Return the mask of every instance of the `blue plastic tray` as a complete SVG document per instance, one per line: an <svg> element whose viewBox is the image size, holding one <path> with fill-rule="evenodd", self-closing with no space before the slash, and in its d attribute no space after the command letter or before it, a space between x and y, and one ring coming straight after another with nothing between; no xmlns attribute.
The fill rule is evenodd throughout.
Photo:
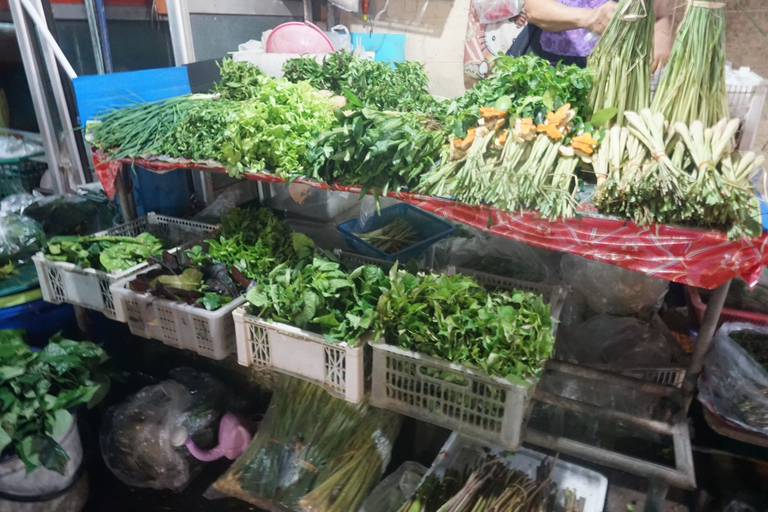
<svg viewBox="0 0 768 512"><path fill-rule="evenodd" d="M449 223L408 204L402 203L381 210L380 214L373 217L363 226L358 219L340 224L337 228L345 238L350 247L360 254L385 260L405 262L415 258L432 244L452 234L456 228ZM356 234L366 233L380 228L394 221L399 218L403 218L417 230L417 239L422 240L416 244L403 249L396 253L389 254L362 240Z"/></svg>

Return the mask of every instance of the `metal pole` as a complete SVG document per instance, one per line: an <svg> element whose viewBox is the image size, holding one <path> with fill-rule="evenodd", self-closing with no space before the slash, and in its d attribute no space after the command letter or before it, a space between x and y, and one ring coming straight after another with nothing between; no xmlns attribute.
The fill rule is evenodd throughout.
<svg viewBox="0 0 768 512"><path fill-rule="evenodd" d="M86 14L94 57L96 66L97 74L105 74L104 61L98 32L99 30L96 15L94 0L84 0Z"/></svg>
<svg viewBox="0 0 768 512"><path fill-rule="evenodd" d="M9 0L11 14L14 21L18 43L41 135L48 163L57 193L65 193L64 184L60 172L58 143L53 126L49 106L42 87L40 68L33 49L31 36L25 12L21 4L21 0Z"/></svg>
<svg viewBox="0 0 768 512"><path fill-rule="evenodd" d="M55 55L70 78L73 79L78 76L70 64L60 47L47 28L47 25L34 6L29 0L18 0L19 5L23 6L27 13L34 23L40 36L47 41Z"/></svg>
<svg viewBox="0 0 768 512"><path fill-rule="evenodd" d="M103 0L95 0L95 6L96 18L98 29L98 36L101 50L101 54L103 61L103 66L106 73L113 73L113 68L111 56L111 50L109 42L106 14Z"/></svg>
<svg viewBox="0 0 768 512"><path fill-rule="evenodd" d="M607 383L639 390L653 395L669 397L675 394L678 390L673 387L628 376L618 374L607 371L556 360L553 359L546 362L545 367L547 370L551 370L577 377L593 380L597 380Z"/></svg>
<svg viewBox="0 0 768 512"><path fill-rule="evenodd" d="M68 151L72 169L75 171L77 180L79 184L83 184L87 182L82 162L80 158L80 153L73 129L72 119L70 118L69 105L62 84L62 79L59 73L59 67L53 51L50 45L45 41L42 42L42 52L49 78L51 83L51 87L61 122L63 131L63 138ZM41 0L34 0L39 13L43 16L44 10Z"/></svg>
<svg viewBox="0 0 768 512"><path fill-rule="evenodd" d="M186 0L166 0L168 15L169 29L171 36L176 67L196 61L195 56L190 23L188 6Z"/></svg>
<svg viewBox="0 0 768 512"><path fill-rule="evenodd" d="M669 484L663 481L656 479L651 479L649 483L649 487L646 493L646 497L644 509L644 512L663 512L664 508L664 504L669 488Z"/></svg>
<svg viewBox="0 0 768 512"><path fill-rule="evenodd" d="M684 379L682 387L684 398L684 409L687 411L691 403L696 386L697 379L703 367L704 360L708 352L717 327L718 322L727 296L731 281L730 280L714 290L709 299L700 328L689 366Z"/></svg>
<svg viewBox="0 0 768 512"><path fill-rule="evenodd" d="M119 199L121 211L125 222L135 220L137 216L135 204L133 197L133 193L130 176L127 175L126 170L126 165L123 164L115 180L115 186L118 199Z"/></svg>

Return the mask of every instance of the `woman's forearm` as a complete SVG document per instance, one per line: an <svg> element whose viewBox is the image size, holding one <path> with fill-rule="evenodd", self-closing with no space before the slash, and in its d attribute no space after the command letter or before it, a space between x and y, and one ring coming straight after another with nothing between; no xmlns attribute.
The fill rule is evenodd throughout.
<svg viewBox="0 0 768 512"><path fill-rule="evenodd" d="M543 30L550 32L559 32L568 30L588 27L592 13L592 9L570 7L562 4L554 0L525 0L525 11L529 21Z"/></svg>

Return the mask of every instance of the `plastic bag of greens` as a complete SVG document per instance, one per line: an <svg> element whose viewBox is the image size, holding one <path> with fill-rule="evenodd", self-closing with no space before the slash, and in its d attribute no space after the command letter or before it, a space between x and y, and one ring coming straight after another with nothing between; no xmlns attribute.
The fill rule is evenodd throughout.
<svg viewBox="0 0 768 512"><path fill-rule="evenodd" d="M768 328L742 323L726 323L718 330L706 358L703 370L698 381L699 391L698 400L711 411L746 429L768 435L768 356ZM760 359L758 363L750 352Z"/></svg>
<svg viewBox="0 0 768 512"><path fill-rule="evenodd" d="M122 404L108 411L100 435L100 444L103 458L108 468L124 483L132 486L159 489L183 490L203 465L193 457L185 447L174 448L171 437L179 427L183 427L198 446L211 446L214 440L213 432L216 420L220 417L224 388L215 378L188 368L180 368L171 373L172 379L144 388Z"/></svg>
<svg viewBox="0 0 768 512"><path fill-rule="evenodd" d="M522 11L523 5L523 0L473 0L473 4L478 15L479 20L484 24L499 23L510 19L518 15Z"/></svg>
<svg viewBox="0 0 768 512"><path fill-rule="evenodd" d="M28 217L20 215L7 213L9 214L0 214L0 263L15 262L23 261L41 249L45 241L45 235L40 225L35 221Z"/></svg>
<svg viewBox="0 0 768 512"><path fill-rule="evenodd" d="M668 283L663 280L609 264L587 259L579 256L569 254L562 257L561 272L564 279L569 285L583 293L590 308L596 312L620 316L626 316L642 313L655 313L660 308L668 289Z"/></svg>
<svg viewBox="0 0 768 512"><path fill-rule="evenodd" d="M23 213L24 208L33 203L37 200L34 195L28 193L12 194L4 198L0 202L0 214L10 213L17 214Z"/></svg>
<svg viewBox="0 0 768 512"><path fill-rule="evenodd" d="M557 345L559 357L572 362L585 365L609 365L626 368L641 367L665 367L684 356L680 346L667 340L663 333L651 325L633 317L616 317L608 315L598 315L586 321L574 329L572 333L560 340Z"/></svg>
<svg viewBox="0 0 768 512"><path fill-rule="evenodd" d="M394 472L385 478L371 493L364 503L359 512L397 512L418 486L427 470L423 465L410 461L404 463Z"/></svg>

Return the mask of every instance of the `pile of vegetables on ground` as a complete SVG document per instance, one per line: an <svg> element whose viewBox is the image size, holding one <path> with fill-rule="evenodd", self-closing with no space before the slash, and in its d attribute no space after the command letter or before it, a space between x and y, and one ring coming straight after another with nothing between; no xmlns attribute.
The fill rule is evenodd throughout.
<svg viewBox="0 0 768 512"><path fill-rule="evenodd" d="M279 382L266 416L252 442L227 473L215 485L218 490L257 505L265 499L293 510L337 512L347 512L357 510L379 480L388 463L393 443L400 429L401 417L397 414L370 406L366 400L356 405L332 397L321 387L284 375Z"/></svg>
<svg viewBox="0 0 768 512"><path fill-rule="evenodd" d="M602 213L631 219L642 226L660 222L727 229L730 239L759 235L758 202L752 183L762 161L757 155L734 151L738 121L728 119L724 66L724 20L722 7L692 6L683 20L668 69L650 103L654 12L648 0L623 0L584 68L550 64L537 56L495 57L490 75L453 100L431 96L423 66L412 62L389 65L334 52L320 60L299 58L285 62L283 79L269 78L252 65L224 60L221 81L209 95L191 95L107 112L88 125L88 138L110 158L153 156L217 161L236 177L248 172L272 172L286 179L302 177L334 185L359 185L364 192L387 193L403 190L452 199L477 207L493 206L503 211L534 210L550 220L578 216L588 187L597 189L592 204Z"/></svg>

